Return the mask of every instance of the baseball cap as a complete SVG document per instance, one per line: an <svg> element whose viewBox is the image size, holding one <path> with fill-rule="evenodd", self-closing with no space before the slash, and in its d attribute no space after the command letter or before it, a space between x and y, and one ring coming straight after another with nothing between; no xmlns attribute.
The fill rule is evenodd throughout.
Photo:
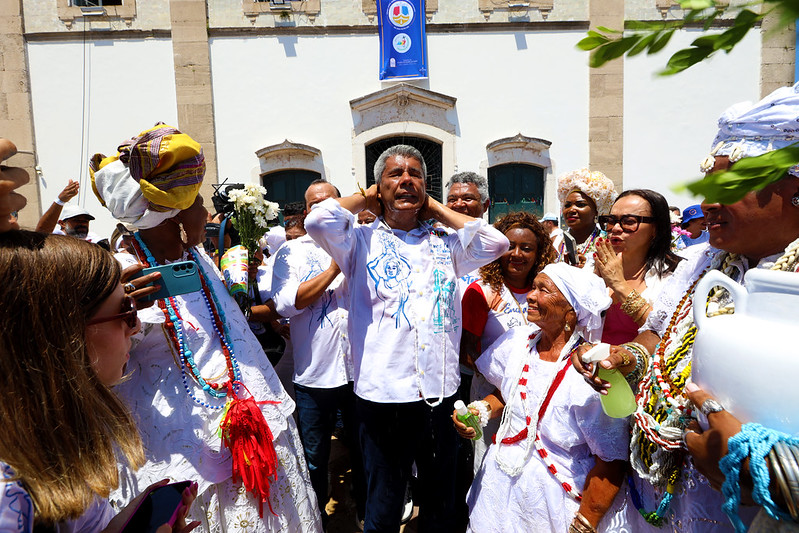
<svg viewBox="0 0 799 533"><path fill-rule="evenodd" d="M688 207L683 211L682 224L686 224L691 220L704 217L700 204L696 204Z"/></svg>
<svg viewBox="0 0 799 533"><path fill-rule="evenodd" d="M79 206L75 204L66 204L63 208L61 213L60 220L67 220L75 217L84 215L89 217L89 220L93 220L96 218L90 214L86 209Z"/></svg>
<svg viewBox="0 0 799 533"><path fill-rule="evenodd" d="M544 216L543 218L539 219L539 223L543 223L545 221L552 221L556 222L558 221L558 217L556 214L551 212L547 212Z"/></svg>

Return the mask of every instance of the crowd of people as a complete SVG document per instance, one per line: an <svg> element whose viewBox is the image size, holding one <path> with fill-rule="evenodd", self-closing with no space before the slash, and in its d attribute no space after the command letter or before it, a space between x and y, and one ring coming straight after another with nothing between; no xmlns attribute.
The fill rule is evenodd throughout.
<svg viewBox="0 0 799 533"><path fill-rule="evenodd" d="M328 526L330 440L337 433L349 452L357 527L367 533L399 531L410 502L418 507L417 531L427 532L766 531L799 531L799 438L738 418L691 381L696 331L693 308L733 312L727 291L713 291L710 302L694 301L696 283L712 270L743 284L750 268L799 272L799 162L777 181L748 191L738 202L694 204L681 211L652 189L616 190L613 182L597 170L579 169L558 177L559 214L510 213L490 225L483 219L490 206L487 179L470 171L449 178L443 204L426 193L427 171L422 153L408 145L395 145L381 154L374 167L375 185L347 196L323 179L309 184L302 203L284 207L284 224L267 232L249 270L258 290L250 309L233 299L219 270L219 253L235 244L236 236L217 233L228 222L224 209L210 215L199 192L206 171L201 145L175 128L160 124L120 144L115 156L94 155L90 164L93 191L122 227L106 240L88 231L93 215L71 202L80 187L71 180L32 231L17 228L16 213L26 202L15 190L30 179L22 169L0 166L0 369L0 379L10 394L2 406L0 525L2 531L123 531L150 493L172 480L189 481L170 520L156 531L321 532ZM793 144L799 110L799 85L779 90L755 105L737 106L723 115L704 172L732 169L738 161ZM188 263L198 271L198 289L153 300L163 276L151 267ZM609 417L603 402L617 392L599 371L622 373L636 400L630 417ZM607 358L590 364L582 356L601 342L610 345ZM293 363L291 380L281 380L274 369L288 352ZM0 139L0 161L15 154L13 143ZM454 410L459 399L468 405L470 424Z"/></svg>

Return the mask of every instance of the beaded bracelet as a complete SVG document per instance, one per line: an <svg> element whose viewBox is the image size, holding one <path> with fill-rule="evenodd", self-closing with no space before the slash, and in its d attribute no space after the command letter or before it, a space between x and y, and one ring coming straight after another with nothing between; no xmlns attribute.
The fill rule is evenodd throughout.
<svg viewBox="0 0 799 533"><path fill-rule="evenodd" d="M490 404L484 400L474 401L467 405L467 408L476 410L478 413L478 420L481 427L485 427L488 423L489 419L489 415L491 408Z"/></svg>
<svg viewBox="0 0 799 533"><path fill-rule="evenodd" d="M783 441L792 446L799 446L799 439L778 431L769 429L755 423L747 423L742 426L740 433L728 439L728 453L719 462L719 468L726 478L722 486L722 494L726 497L722 508L739 533L747 530L738 514L740 499L739 475L743 461L749 456L749 470L753 483L752 497L756 503L764 508L768 515L775 519L792 519L790 515L781 510L773 501L770 491L770 474L765 458L771 451L775 443ZM780 463L778 459L775 465Z"/></svg>
<svg viewBox="0 0 799 533"><path fill-rule="evenodd" d="M626 348L629 352L635 355L636 361L636 365L633 371L625 377L628 382L631 386L638 385L637 384L648 369L648 363L650 355L647 349L639 343L633 342L630 342L620 345Z"/></svg>

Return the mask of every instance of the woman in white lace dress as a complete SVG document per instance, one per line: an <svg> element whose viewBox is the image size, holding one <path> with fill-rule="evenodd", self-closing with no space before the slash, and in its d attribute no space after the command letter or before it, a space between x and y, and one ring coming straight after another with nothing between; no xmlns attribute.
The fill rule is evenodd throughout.
<svg viewBox="0 0 799 533"><path fill-rule="evenodd" d="M590 531L622 516L616 500L623 481L628 444L627 420L609 418L603 413L599 396L571 366L570 355L601 329L601 314L610 304L611 300L601 279L586 271L560 263L547 265L535 279L528 297L528 320L540 329L532 335L529 327L512 328L501 337L477 360L477 367L497 388L493 394L469 406L483 419L502 417L500 427L468 495L470 532L508 532ZM475 433L456 420L455 425L462 437L471 438Z"/></svg>
<svg viewBox="0 0 799 533"><path fill-rule="evenodd" d="M137 418L146 452L145 464L136 472L122 466L122 486L113 496L123 502L152 481L169 477L195 480L200 488L192 513L207 531L246 532L320 532L319 514L293 417L294 403L288 396L236 303L231 298L210 258L197 245L204 241L207 212L198 191L205 169L199 144L171 127L160 125L121 145L119 155L108 158L95 156L92 167L95 191L116 218L139 228L131 242L136 255L120 254L116 257L124 264L162 265L184 260L194 260L200 272L202 290L165 299L139 312L143 330L134 337L130 363L131 377L117 391ZM219 424L234 410L230 405L250 406L246 437L260 431L257 449L223 445L222 437L236 434L235 428L222 431Z"/></svg>
<svg viewBox="0 0 799 533"><path fill-rule="evenodd" d="M493 225L509 239L510 248L503 256L479 269L480 279L470 284L464 293L462 301L463 317L463 329L460 348L462 361L472 367L475 360L505 332L515 327L528 325L526 295L531 289L533 280L544 266L555 261L556 253L544 228L532 214L522 212L508 214ZM474 442L474 470L476 474L489 445L491 435L497 431L499 420L491 420L482 438ZM472 400L481 399L495 389L480 373L476 373L471 384L470 396Z"/></svg>

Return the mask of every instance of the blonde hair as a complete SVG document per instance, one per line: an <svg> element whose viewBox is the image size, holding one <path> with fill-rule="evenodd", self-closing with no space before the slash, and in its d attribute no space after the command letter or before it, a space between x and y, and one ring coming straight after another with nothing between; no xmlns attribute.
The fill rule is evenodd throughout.
<svg viewBox="0 0 799 533"><path fill-rule="evenodd" d="M81 516L97 496L106 497L118 484L117 448L134 468L145 461L141 440L129 411L114 393L98 379L91 365L85 342L86 323L101 304L119 286L121 269L111 255L99 247L76 238L23 231L0 233L0 321L3 325L0 335L0 389L4 390L4 401L0 403L0 419L6 429L0 433L0 460L10 465L31 496L35 506L35 522L49 525Z"/></svg>

